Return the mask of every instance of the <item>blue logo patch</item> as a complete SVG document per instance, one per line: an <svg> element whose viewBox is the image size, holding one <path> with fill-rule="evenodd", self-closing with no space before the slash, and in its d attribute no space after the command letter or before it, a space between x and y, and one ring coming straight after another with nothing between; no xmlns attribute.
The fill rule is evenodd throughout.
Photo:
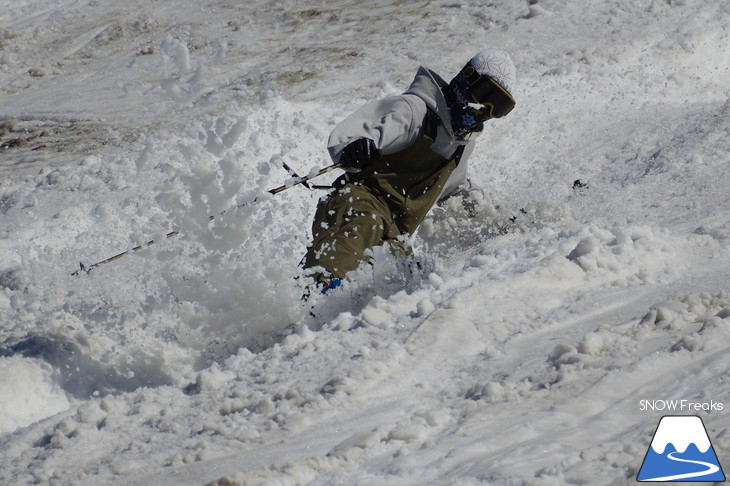
<svg viewBox="0 0 730 486"><path fill-rule="evenodd" d="M725 477L701 418L697 416L665 416L660 421L637 477L637 481L644 482L670 482L679 481L720 482L725 481Z"/></svg>

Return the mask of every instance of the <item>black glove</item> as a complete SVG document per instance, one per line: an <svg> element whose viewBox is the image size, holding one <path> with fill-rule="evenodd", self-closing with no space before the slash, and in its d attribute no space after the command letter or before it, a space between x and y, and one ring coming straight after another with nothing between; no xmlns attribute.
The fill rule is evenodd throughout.
<svg viewBox="0 0 730 486"><path fill-rule="evenodd" d="M339 161L344 169L350 172L358 172L364 169L374 161L381 157L381 151L375 145L374 141L369 139L361 138L352 142L345 147L342 152Z"/></svg>

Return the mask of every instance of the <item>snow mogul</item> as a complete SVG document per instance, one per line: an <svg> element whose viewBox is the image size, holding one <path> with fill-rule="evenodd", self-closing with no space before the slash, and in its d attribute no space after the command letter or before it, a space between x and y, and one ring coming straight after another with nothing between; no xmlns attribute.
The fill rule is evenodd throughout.
<svg viewBox="0 0 730 486"><path fill-rule="evenodd" d="M333 183L334 191L319 201L312 226L313 240L303 260L303 265L325 291L338 286L347 274L368 258L367 250L385 244L396 254L410 255L406 237L413 235L435 202L453 193L466 181L467 161L487 120L506 116L516 105L510 90L515 81L515 67L508 53L496 50L486 50L474 56L448 84L431 69L420 67L410 87L402 94L367 103L336 126L329 138L328 150L333 161L347 172Z"/></svg>

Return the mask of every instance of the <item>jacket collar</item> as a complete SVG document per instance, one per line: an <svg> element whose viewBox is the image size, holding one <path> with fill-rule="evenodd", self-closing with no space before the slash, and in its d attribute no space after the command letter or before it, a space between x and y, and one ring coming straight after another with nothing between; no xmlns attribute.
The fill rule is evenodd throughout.
<svg viewBox="0 0 730 486"><path fill-rule="evenodd" d="M416 95L425 101L426 105L438 115L442 122L444 129L448 132L450 136L454 137L448 106L442 92L442 87L448 85L437 73L425 67L421 66L417 72L412 83L405 93Z"/></svg>

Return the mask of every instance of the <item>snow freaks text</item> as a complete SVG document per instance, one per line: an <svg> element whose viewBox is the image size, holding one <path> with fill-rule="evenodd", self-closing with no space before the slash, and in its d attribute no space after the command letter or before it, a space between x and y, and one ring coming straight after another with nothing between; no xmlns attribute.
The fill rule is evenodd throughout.
<svg viewBox="0 0 730 486"><path fill-rule="evenodd" d="M666 400L662 399L656 400L640 399L639 406L640 411L656 411L679 412L698 412L702 411L706 412L719 411L723 411L725 405L721 402L716 402L712 400L706 402L693 401L685 399L676 399Z"/></svg>

